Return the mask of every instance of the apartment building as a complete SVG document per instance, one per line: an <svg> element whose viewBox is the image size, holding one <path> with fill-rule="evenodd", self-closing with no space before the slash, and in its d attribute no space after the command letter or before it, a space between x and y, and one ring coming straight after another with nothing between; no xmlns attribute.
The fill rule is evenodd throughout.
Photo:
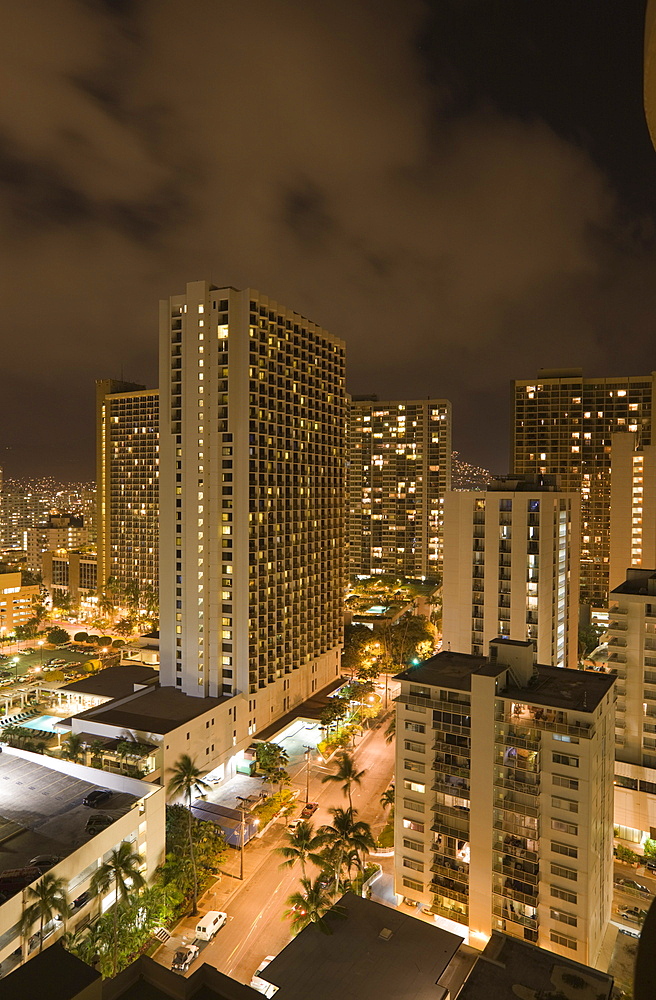
<svg viewBox="0 0 656 1000"><path fill-rule="evenodd" d="M348 437L348 517L349 573L359 575L391 574L411 578L435 578L441 570L444 496L451 484L451 403L443 399L396 401L378 401L376 397L355 397L349 402Z"/></svg>
<svg viewBox="0 0 656 1000"><path fill-rule="evenodd" d="M158 588L159 528L159 392L136 384L109 379L96 381L97 543L98 567L98 585L102 588L111 577L120 585L138 585L140 592L156 593Z"/></svg>
<svg viewBox="0 0 656 1000"><path fill-rule="evenodd" d="M58 549L73 549L87 543L89 535L82 516L64 515L51 515L46 522L26 529L24 535L27 558L27 568L32 571L39 572L42 568L42 556L46 551Z"/></svg>
<svg viewBox="0 0 656 1000"><path fill-rule="evenodd" d="M581 498L581 600L596 606L605 606L609 595L612 437L615 432L629 431L635 434L640 448L652 444L652 416L654 401L654 375L610 378L584 378L581 369L542 369L535 380L514 380L512 391L512 459L514 473L558 474L563 491L579 491Z"/></svg>
<svg viewBox="0 0 656 1000"><path fill-rule="evenodd" d="M556 477L539 475L501 477L490 482L486 491L450 492L445 497L443 596L443 648L481 656L496 636L533 642L539 662L560 666L577 666L579 567L579 494L560 492Z"/></svg>
<svg viewBox="0 0 656 1000"><path fill-rule="evenodd" d="M656 839L656 570L629 568L625 581L613 590L610 596L608 640L609 667L616 676L617 703L615 737L615 821L619 837L634 846L643 843L646 838Z"/></svg>
<svg viewBox="0 0 656 1000"><path fill-rule="evenodd" d="M468 928L469 943L482 948L495 929L582 962L594 965L610 914L612 896L614 676L604 673L576 671L535 663L533 643L498 638L490 642L489 657L443 651L397 677L402 687L397 702L397 781L395 878L397 893L437 916L447 929Z"/></svg>
<svg viewBox="0 0 656 1000"><path fill-rule="evenodd" d="M656 445L640 445L637 433L628 432L612 434L610 506L610 544L609 583L611 591L623 583L629 568L656 567Z"/></svg>
<svg viewBox="0 0 656 1000"><path fill-rule="evenodd" d="M229 698L241 692L249 735L263 728L338 677L343 633L344 533L345 352L343 343L301 315L252 289L219 288L201 280L187 284L186 291L160 303L161 471L160 681L193 698Z"/></svg>

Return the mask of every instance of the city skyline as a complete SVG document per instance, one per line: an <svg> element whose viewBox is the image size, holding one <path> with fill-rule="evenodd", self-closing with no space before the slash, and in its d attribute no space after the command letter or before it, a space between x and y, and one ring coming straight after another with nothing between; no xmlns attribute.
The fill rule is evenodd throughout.
<svg viewBox="0 0 656 1000"><path fill-rule="evenodd" d="M348 344L348 391L393 398L447 397L454 403L454 444L472 463L507 472L508 380L528 378L541 366L584 364L591 376L649 372L656 201L651 180L656 163L642 109L643 6L545 4L464 5L444 0L417 5L330 5L285 3L274 20L264 2L227 13L200 1L182 18L180 5L61 4L61 8L11 6L6 65L14 84L3 118L5 142L2 200L7 227L6 368L13 374L3 392L1 461L8 477L60 473L65 479L91 478L93 381L101 376L156 386L157 300L170 289L205 277L222 286L255 286L276 300L291 301ZM185 73L169 73L172 48ZM486 412L486 435L480 433L480 412Z"/></svg>

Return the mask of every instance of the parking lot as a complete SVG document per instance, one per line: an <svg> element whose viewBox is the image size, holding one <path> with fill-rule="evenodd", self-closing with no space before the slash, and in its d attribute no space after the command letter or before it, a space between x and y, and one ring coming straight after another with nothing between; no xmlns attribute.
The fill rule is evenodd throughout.
<svg viewBox="0 0 656 1000"><path fill-rule="evenodd" d="M4 824L4 834L0 840L0 870L24 865L33 855L49 852L65 855L91 837L84 829L91 814L101 812L116 818L124 814L135 800L134 796L117 792L108 803L97 811L82 804L83 797L95 788L102 787L102 774L98 775L100 783L96 784L48 769L43 769L37 764L23 758L3 753L0 757L0 817Z"/></svg>

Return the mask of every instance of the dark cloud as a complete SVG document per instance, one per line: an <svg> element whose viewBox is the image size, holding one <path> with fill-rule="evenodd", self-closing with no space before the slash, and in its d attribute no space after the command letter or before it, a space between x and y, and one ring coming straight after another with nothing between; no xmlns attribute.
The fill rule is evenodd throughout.
<svg viewBox="0 0 656 1000"><path fill-rule="evenodd" d="M12 86L0 89L0 210L12 237L4 246L3 320L9 332L4 363L14 373L2 403L13 412L29 407L29 421L3 421L12 449L7 471L54 473L80 449L80 468L92 472L89 421L94 378L112 376L155 384L157 300L196 278L259 289L318 321L348 342L350 389L389 397L444 395L455 400L456 444L467 457L502 468L508 434L505 419L508 379L533 375L540 365L583 365L592 373L651 371L655 313L653 209L646 194L631 201L624 172L603 159L603 143L589 140L547 100L550 85L562 103L556 63L541 46L555 46L555 32L521 14L515 33L500 4L498 33L485 5L468 2L269 0L181 0L110 3L63 0L8 0L0 56ZM614 76L613 59L592 66L586 54L585 73ZM609 4L619 25L628 18L619 0ZM587 25L595 49L595 12L590 8ZM567 50L568 87L578 86ZM522 6L547 16L548 2ZM62 387L78 405L58 403ZM633 93L632 115L637 119L641 93Z"/></svg>

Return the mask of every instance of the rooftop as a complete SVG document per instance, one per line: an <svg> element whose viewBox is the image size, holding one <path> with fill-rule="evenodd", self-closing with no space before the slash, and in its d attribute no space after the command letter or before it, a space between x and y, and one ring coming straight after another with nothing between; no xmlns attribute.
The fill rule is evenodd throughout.
<svg viewBox="0 0 656 1000"><path fill-rule="evenodd" d="M592 712L612 687L616 675L594 671L583 671L536 664L534 674L527 686L521 687L511 682L499 692L499 696L540 705ZM496 677L509 668L501 659L494 662L483 656L445 651L441 651L415 667L410 668L397 675L396 679L413 683L462 691L471 691L472 675ZM527 646L531 643L506 641L502 645Z"/></svg>
<svg viewBox="0 0 656 1000"><path fill-rule="evenodd" d="M378 1000L382 997L410 997L414 1000L435 1000L440 994L436 987L462 943L461 937L375 902L347 892L338 903L346 910L347 919L331 919L332 935L321 934L312 924L301 931L269 965L265 974L266 980L280 987L283 1000L332 1000L336 997L356 997L360 1000Z"/></svg>
<svg viewBox="0 0 656 1000"><path fill-rule="evenodd" d="M2 846L0 870L22 867L35 855L48 852L67 857L90 837L84 829L91 812L81 800L92 790L100 787L117 788L112 799L102 811L116 818L126 813L139 796L120 788L142 789L144 795L152 786L78 765L5 747L0 755L0 839Z"/></svg>
<svg viewBox="0 0 656 1000"><path fill-rule="evenodd" d="M613 978L604 973L523 941L494 931L482 955L476 963L459 995L458 1000L511 1000L517 997L547 995L557 995L567 1000L608 1000L613 988Z"/></svg>
<svg viewBox="0 0 656 1000"><path fill-rule="evenodd" d="M46 983L48 1000L76 1000L79 996L88 997L101 995L99 987L97 993L91 990L92 984L101 982L101 974L65 950L60 942L56 942L30 961L20 967L2 980L2 1000L25 1000L30 997L37 997L43 992Z"/></svg>
<svg viewBox="0 0 656 1000"><path fill-rule="evenodd" d="M616 595L656 596L656 570L648 569L628 569L626 581L611 591L611 596Z"/></svg>
<svg viewBox="0 0 656 1000"><path fill-rule="evenodd" d="M134 692L136 686L152 684L158 679L158 672L152 668L139 665L126 665L109 667L92 675L65 685L61 690L90 695L104 696L112 699L125 697Z"/></svg>
<svg viewBox="0 0 656 1000"><path fill-rule="evenodd" d="M175 688L156 685L148 688L131 699L117 705L113 701L81 713L75 717L81 719L91 719L123 729L136 730L162 735L230 700L230 697L212 698L191 697ZM157 676L157 672L143 667L120 667L115 669L121 671L141 670Z"/></svg>

